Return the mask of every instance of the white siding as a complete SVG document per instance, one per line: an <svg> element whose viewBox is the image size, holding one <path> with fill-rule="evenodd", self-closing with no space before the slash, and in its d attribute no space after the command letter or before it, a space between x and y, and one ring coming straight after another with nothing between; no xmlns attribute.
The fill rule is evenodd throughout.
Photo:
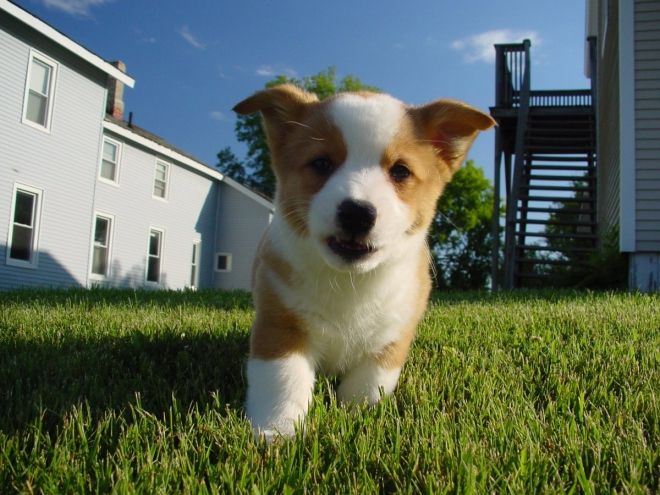
<svg viewBox="0 0 660 495"><path fill-rule="evenodd" d="M0 19L0 174L0 289L19 286L86 285L89 243L93 210L92 205L96 168L101 136L101 123L105 102L105 77L98 69L80 67L80 62L69 53L39 37L9 16L2 15ZM9 266L5 264L12 190L15 183L25 184L43 190L38 252L38 268L32 269ZM58 63L50 132L45 132L21 123L26 77L31 47Z"/></svg>
<svg viewBox="0 0 660 495"><path fill-rule="evenodd" d="M249 290L251 286L251 278L252 266L260 240L270 221L270 209L251 199L227 184L221 183L218 201L218 215L216 231L216 252L232 253L232 270L228 272L215 272L215 287L227 289L239 288Z"/></svg>
<svg viewBox="0 0 660 495"><path fill-rule="evenodd" d="M602 7L599 11L599 32L603 33L606 28L604 24L607 20L607 35L603 41L601 36L600 43L605 43L605 47L599 47L598 78L599 87L598 114L598 192L597 196L598 204L598 223L601 238L605 237L609 231L619 226L620 177L619 150L619 83L618 79L619 63L617 45L618 28L616 20L616 13L610 10L606 20ZM610 2L610 9L616 9L616 2Z"/></svg>
<svg viewBox="0 0 660 495"><path fill-rule="evenodd" d="M635 0L635 118L636 178L636 251L660 251L660 0Z"/></svg>
<svg viewBox="0 0 660 495"><path fill-rule="evenodd" d="M145 280L148 236L151 227L164 230L160 287L180 289L189 285L190 279L193 241L201 241L201 251L199 287L212 287L211 271L217 197L217 182L185 167L166 157L158 155L116 135L108 134L113 140L121 142L120 173L118 185L97 181L95 209L113 214L115 218L113 253L111 264L111 272L106 284L116 286L146 286ZM167 200L153 197L154 174L157 159L170 164Z"/></svg>

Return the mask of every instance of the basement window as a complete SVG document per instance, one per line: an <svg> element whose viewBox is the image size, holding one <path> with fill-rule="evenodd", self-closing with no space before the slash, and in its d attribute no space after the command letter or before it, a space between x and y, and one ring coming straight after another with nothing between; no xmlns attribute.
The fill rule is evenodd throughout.
<svg viewBox="0 0 660 495"><path fill-rule="evenodd" d="M216 253L215 272L232 272L232 253Z"/></svg>

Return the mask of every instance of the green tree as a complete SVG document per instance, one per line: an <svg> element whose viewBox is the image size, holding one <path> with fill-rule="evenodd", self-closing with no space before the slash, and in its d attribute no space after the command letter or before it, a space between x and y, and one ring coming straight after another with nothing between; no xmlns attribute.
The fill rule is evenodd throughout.
<svg viewBox="0 0 660 495"><path fill-rule="evenodd" d="M436 286L441 289L480 289L485 288L490 278L491 262L492 224L494 194L491 182L486 178L482 169L474 164L473 160L468 160L464 166L457 171L438 202L437 214L431 226L429 238L430 247L435 261Z"/></svg>
<svg viewBox="0 0 660 495"><path fill-rule="evenodd" d="M270 156L259 113L248 115L240 115L237 119L235 130L237 140L248 147L244 161L239 160L229 147L222 149L217 155L218 161L216 165L222 172L269 197L273 198L275 189L275 178L270 166ZM268 82L265 86L269 87L288 82L293 83L316 95L322 100L339 92L361 90L380 91L376 88L368 85L353 76L349 75L338 81L335 68L331 67L315 75L297 79L281 75Z"/></svg>

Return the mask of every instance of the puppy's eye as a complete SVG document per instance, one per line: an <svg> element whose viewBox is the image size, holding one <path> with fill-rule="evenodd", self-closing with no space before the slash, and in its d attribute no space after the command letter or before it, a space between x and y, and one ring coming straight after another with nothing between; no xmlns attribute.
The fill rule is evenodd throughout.
<svg viewBox="0 0 660 495"><path fill-rule="evenodd" d="M316 158L309 163L310 168L320 177L327 177L334 172L335 168L334 163L327 157L324 156Z"/></svg>
<svg viewBox="0 0 660 495"><path fill-rule="evenodd" d="M393 181L399 183L403 182L411 176L412 174L410 170L404 162L398 161L389 169L389 174Z"/></svg>

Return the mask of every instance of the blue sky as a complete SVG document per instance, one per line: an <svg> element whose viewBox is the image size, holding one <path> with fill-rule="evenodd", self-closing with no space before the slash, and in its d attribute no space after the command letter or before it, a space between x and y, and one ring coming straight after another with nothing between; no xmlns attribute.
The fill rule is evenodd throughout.
<svg viewBox="0 0 660 495"><path fill-rule="evenodd" d="M337 0L333 1L293 0L187 0L20 0L15 2L106 60L124 60L137 86L125 91L126 111L134 112L134 122L212 166L217 152L229 144L240 157L245 150L235 142L232 106L279 73L302 78L334 65L339 76L351 74L409 103L418 104L442 97L461 99L486 111L494 99L493 43L518 41L525 37L532 39L532 84L535 89L586 88L590 82L583 76L584 36L584 2L580 0L465 0L461 2L444 0ZM493 131L480 136L470 155L493 178Z"/></svg>

